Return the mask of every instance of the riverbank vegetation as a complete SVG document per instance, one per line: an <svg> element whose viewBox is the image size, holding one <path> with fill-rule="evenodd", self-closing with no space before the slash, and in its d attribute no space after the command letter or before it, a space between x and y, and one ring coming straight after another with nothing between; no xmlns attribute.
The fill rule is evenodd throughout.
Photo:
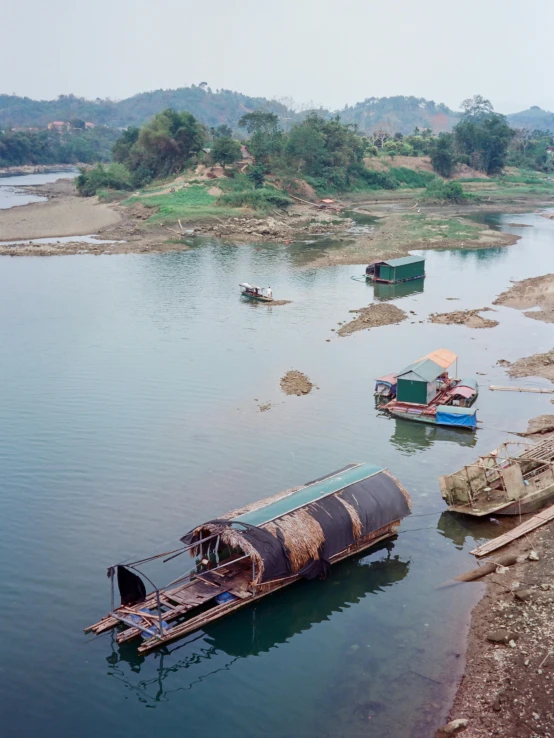
<svg viewBox="0 0 554 738"><path fill-rule="evenodd" d="M13 167L29 165L47 165L100 162L110 161L112 147L120 135L120 131L105 127L86 128L83 120L75 120L61 129L29 130L22 131L8 130L0 133L0 167Z"/></svg>

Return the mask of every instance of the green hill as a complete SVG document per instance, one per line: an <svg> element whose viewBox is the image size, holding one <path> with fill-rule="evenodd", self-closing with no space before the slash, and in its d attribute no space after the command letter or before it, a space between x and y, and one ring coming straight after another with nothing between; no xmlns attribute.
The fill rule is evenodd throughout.
<svg viewBox="0 0 554 738"><path fill-rule="evenodd" d="M422 129L431 128L435 133L450 131L460 118L460 114L453 111L444 104L440 104L421 98L402 96L379 98L369 98L352 106L347 106L339 112L343 121L357 124L360 130L366 132L379 129L406 134L412 133L415 127Z"/></svg>
<svg viewBox="0 0 554 738"><path fill-rule="evenodd" d="M542 130L554 132L554 113L544 110L537 106L533 106L528 109L515 114L507 115L510 126L517 128L529 128L533 130Z"/></svg>
<svg viewBox="0 0 554 738"><path fill-rule="evenodd" d="M62 95L54 100L40 100L10 95L0 95L0 128L19 127L46 127L50 122L80 119L99 125L122 128L132 125L139 126L159 112L170 107L180 112L186 110L207 126L213 127L226 123L236 130L238 121L243 114L259 109L278 114L285 128L305 117L306 113L295 112L279 102L262 97L252 97L228 90L212 90L204 84L170 90L157 90L138 94L120 101L105 99L88 100L71 95ZM379 128L392 132L411 133L415 127L430 128L436 133L451 130L461 116L443 104L411 96L380 97L371 97L338 111L318 110L319 115L330 117L338 113L344 123L356 123L360 131L368 133ZM527 127L554 130L554 114L533 106L528 110L507 117L513 127Z"/></svg>

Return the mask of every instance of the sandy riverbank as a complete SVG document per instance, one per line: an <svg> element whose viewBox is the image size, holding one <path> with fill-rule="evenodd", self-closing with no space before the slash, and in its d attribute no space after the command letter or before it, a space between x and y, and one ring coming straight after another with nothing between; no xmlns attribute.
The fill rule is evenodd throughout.
<svg viewBox="0 0 554 738"><path fill-rule="evenodd" d="M525 310L524 315L533 319L548 322L554 322L554 273L527 279L514 283L512 287L503 293L495 300L494 304Z"/></svg>
<svg viewBox="0 0 554 738"><path fill-rule="evenodd" d="M330 239L341 244L342 248L321 252L306 266L315 267L342 264L363 264L375 258L389 258L406 255L413 249L462 249L491 248L510 245L518 241L518 236L499 232L467 219L466 214L490 209L486 206L466 210L453 206L441 207L434 205L414 206L400 194L397 201L344 198L339 205L347 211L352 207L362 215L372 215L378 218L378 226L357 232L350 217L316 210L310 205L295 204L288 212L258 219L245 211L245 217L188 222L184 222L185 237L178 237L179 224L171 222L153 224L147 221L154 212L140 203L130 208L117 203L101 203L95 198L76 197L73 181L61 179L52 184L29 188L30 192L48 197L48 202L32 204L0 211L0 232L2 241L27 241L45 238L97 235L103 240L125 241L117 244L86 244L68 241L64 243L3 245L0 240L0 254L21 255L44 255L82 253L136 253L184 250L190 247L192 237L203 236L214 237L235 245L265 242L272 242L288 244L307 239ZM533 203L527 202L526 209L533 209Z"/></svg>

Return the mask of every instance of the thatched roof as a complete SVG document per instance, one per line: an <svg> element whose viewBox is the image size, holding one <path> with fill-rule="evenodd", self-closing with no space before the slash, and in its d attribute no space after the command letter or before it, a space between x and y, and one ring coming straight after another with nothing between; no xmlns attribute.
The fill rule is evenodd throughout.
<svg viewBox="0 0 554 738"><path fill-rule="evenodd" d="M362 538L396 523L409 513L411 505L409 495L399 482L384 469L367 464L355 464L301 487L290 489L234 511L197 527L181 540L190 543L217 534L221 542L252 557L256 570L256 583L288 575L315 576L328 566L330 558ZM190 550L193 556L203 553L198 546ZM203 545L207 548L213 544L213 540Z"/></svg>

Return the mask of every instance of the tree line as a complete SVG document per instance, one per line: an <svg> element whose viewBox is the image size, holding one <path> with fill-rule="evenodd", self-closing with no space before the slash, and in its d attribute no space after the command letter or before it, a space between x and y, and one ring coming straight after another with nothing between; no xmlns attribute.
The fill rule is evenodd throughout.
<svg viewBox="0 0 554 738"><path fill-rule="evenodd" d="M86 129L79 126L71 126L61 132L48 130L30 131L7 130L0 133L0 166L5 167L36 165L87 163L110 160L112 148L121 132L110 128L101 128Z"/></svg>
<svg viewBox="0 0 554 738"><path fill-rule="evenodd" d="M98 188L127 189L142 187L156 179L171 177L201 162L221 165L229 176L235 175L234 165L243 158L243 140L251 157L243 169L250 186L256 190L265 186L269 176L272 182L289 189L300 178L319 191L347 191L357 189L393 189L403 184L414 187L426 185L414 171L407 180L401 168L379 171L366 166L363 159L378 156L429 156L434 170L441 177L450 178L460 164L466 164L487 175L498 175L509 162L550 171L554 138L549 133L535 132L525 135L510 128L504 115L495 113L489 100L477 96L463 102L464 115L451 133L433 134L430 129L416 130L410 135L377 131L368 136L361 136L355 125L342 122L338 116L329 119L313 112L285 132L276 113L258 110L244 114L237 124L243 138L241 142L234 138L234 131L226 124L209 128L203 125L190 113L166 109L142 127L128 127L115 142L112 151L114 165L84 172L76 182L81 194L93 194Z"/></svg>

